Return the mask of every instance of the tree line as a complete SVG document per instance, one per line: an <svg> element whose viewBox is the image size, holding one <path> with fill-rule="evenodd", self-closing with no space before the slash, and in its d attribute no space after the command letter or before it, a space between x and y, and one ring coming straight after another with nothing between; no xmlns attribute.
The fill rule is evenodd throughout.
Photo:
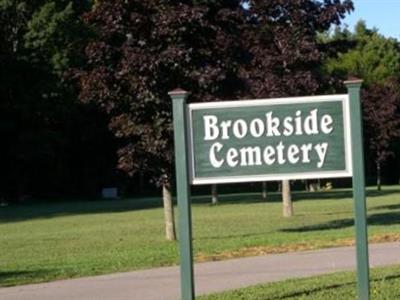
<svg viewBox="0 0 400 300"><path fill-rule="evenodd" d="M108 185L122 185L133 191L140 180L163 190L166 205L171 211L171 190L174 184L171 103L167 93L177 87L190 91L189 102L196 102L325 94L346 92L341 81L352 76L364 79L363 102L365 144L368 176L376 177L379 188L385 174L398 181L399 175L386 168L385 163L400 164L395 155L399 150L400 48L398 40L385 37L360 20L353 33L342 24L344 17L354 9L351 1L317 0L288 1L191 0L179 1L156 0L140 1L38 0L32 1L0 0L0 129L2 140L0 155L2 174L0 198L16 199L30 195L35 197L58 195L96 195L101 187ZM290 185L283 181L281 189L290 197ZM290 198L285 203L285 213L291 214Z"/></svg>

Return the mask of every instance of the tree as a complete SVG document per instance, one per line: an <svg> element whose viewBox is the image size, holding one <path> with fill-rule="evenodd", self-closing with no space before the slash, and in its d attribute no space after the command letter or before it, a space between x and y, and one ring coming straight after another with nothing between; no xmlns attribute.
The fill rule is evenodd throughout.
<svg viewBox="0 0 400 300"><path fill-rule="evenodd" d="M364 21L359 21L355 27L355 33L350 33L345 29L341 31L337 30L332 38L334 40L338 38L353 42L353 47L338 53L333 57L329 58L326 63L326 70L334 76L344 79L350 76L355 76L364 79L364 88L362 94L363 115L364 123L364 130L366 137L366 144L376 166L377 181L378 191L381 187L381 173L382 165L390 156L394 156L394 152L390 150L395 140L399 135L399 93L398 84L400 76L399 72L400 68L400 46L397 40L380 35L376 29L368 29Z"/></svg>
<svg viewBox="0 0 400 300"><path fill-rule="evenodd" d="M244 43L249 47L249 59L241 71L244 77L248 79L248 88L251 95L257 98L309 95L325 92L327 86L333 83L332 76L324 77L321 73L320 65L328 53L327 48L319 41L319 34L327 31L333 25L339 25L342 18L353 9L352 1L277 1L249 1L249 24L243 36ZM282 186L282 195L284 206L284 216L290 216L294 213L292 208L289 182L283 181Z"/></svg>
<svg viewBox="0 0 400 300"><path fill-rule="evenodd" d="M4 146L0 150L0 161L3 175L0 184L0 196L19 200L26 195L37 196L82 194L94 190L110 168L105 157L112 159L113 143L109 133L105 131L106 117L93 107L85 106L78 101L76 91L66 79L66 73L69 68L74 67L80 62L82 46L80 46L87 35L85 27L78 17L91 6L88 1L58 1L42 0L32 1L0 0L0 132ZM100 148L101 143L107 145ZM89 172L95 167L96 171Z"/></svg>
<svg viewBox="0 0 400 300"><path fill-rule="evenodd" d="M62 78L64 72L70 68L78 66L82 61L83 45L89 36L89 31L83 23L80 17L83 13L91 8L91 0L78 1L64 0L58 1L48 0L37 1L38 6L32 13L31 17L27 23L27 30L24 36L24 45L30 52L30 58L35 62L45 63L52 72L58 75ZM67 85L62 80L61 85Z"/></svg>
<svg viewBox="0 0 400 300"><path fill-rule="evenodd" d="M263 181L262 184L262 198L263 200L267 200L267 182Z"/></svg>
<svg viewBox="0 0 400 300"><path fill-rule="evenodd" d="M133 174L144 168L152 177L154 183L164 187L163 191L170 191L172 180L171 104L166 92L178 86L192 92L189 101L195 102L254 97L277 97L316 93L322 90L323 81L318 67L322 60L323 54L317 42L317 33L325 31L333 24L339 24L345 13L352 9L352 1L281 1L241 1L237 0L219 1L163 1L159 0L139 1L98 1L91 12L84 18L98 35L86 47L87 64L80 72L81 100L101 106L111 117L110 128L125 144L119 151L119 167L128 173Z"/></svg>
<svg viewBox="0 0 400 300"><path fill-rule="evenodd" d="M362 92L362 101L366 131L366 137L368 141L370 150L373 153L376 167L377 179L377 188L379 192L381 189L381 173L382 165L389 157L395 155L391 148L395 139L400 137L400 115L399 111L400 97L399 80L390 80L382 84L378 83L372 84L367 89Z"/></svg>
<svg viewBox="0 0 400 300"><path fill-rule="evenodd" d="M331 58L327 60L325 67L329 73L340 78L345 79L349 76L354 76L363 79L364 85L368 87L370 84L383 83L388 79L394 76L399 76L398 71L400 68L400 49L398 41L392 38L386 38L380 34L376 29L368 29L364 21L359 21L355 27L355 33L349 34L346 29L342 30L347 33L341 33L337 32L332 38L334 40L339 38L345 41L353 41L353 47L349 49L344 49Z"/></svg>
<svg viewBox="0 0 400 300"><path fill-rule="evenodd" d="M291 217L293 214L293 205L291 197L290 188L290 181L288 180L283 180L282 183L282 194L286 196L283 197L283 216L286 217Z"/></svg>
<svg viewBox="0 0 400 300"><path fill-rule="evenodd" d="M248 79L248 86L252 95L256 97L275 97L307 95L323 91L325 79L329 82L332 78L324 77L319 66L327 54L324 45L319 43L319 33L327 31L334 24L340 24L340 20L353 8L351 1L326 1L322 2L316 1L275 1L250 1L251 22L245 35L245 43L250 47L250 60L244 66L243 72Z"/></svg>
<svg viewBox="0 0 400 300"><path fill-rule="evenodd" d="M236 74L241 55L240 48L240 26L243 21L241 17L243 9L239 1L98 1L93 10L85 16L86 23L93 28L97 35L86 47L87 65L80 73L81 97L82 101L96 103L111 115L110 129L125 143L118 152L119 160L118 167L131 175L144 168L157 186L162 186L166 220L173 220L170 191L173 180L172 164L173 158L171 115L171 102L167 94L171 90L179 86L191 92L190 100L195 102L235 98L242 85ZM172 227L166 223L167 239L176 239Z"/></svg>
<svg viewBox="0 0 400 300"><path fill-rule="evenodd" d="M217 184L212 184L211 187L211 200L213 201L211 201L213 205L217 205L218 203L218 188Z"/></svg>

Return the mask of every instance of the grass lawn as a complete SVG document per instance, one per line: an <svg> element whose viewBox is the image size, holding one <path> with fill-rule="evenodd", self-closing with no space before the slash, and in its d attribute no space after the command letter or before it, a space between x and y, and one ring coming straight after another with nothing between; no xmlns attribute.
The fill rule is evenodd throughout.
<svg viewBox="0 0 400 300"><path fill-rule="evenodd" d="M332 275L327 275L302 279L289 280L280 282L259 285L211 295L207 296L199 297L199 300L277 300L282 299L289 300L293 299L322 300L352 300L357 298L356 283L356 277L355 273L346 272L348 273L336 273ZM372 270L371 277L371 298L375 300L387 300L400 299L400 266L393 267L379 268Z"/></svg>
<svg viewBox="0 0 400 300"><path fill-rule="evenodd" d="M0 286L6 286L139 269L178 264L177 243L164 241L163 215L160 198L63 202L16 205L0 208ZM197 197L193 206L194 238L194 248L196 259L200 261L250 255L308 249L351 244L354 236L351 190L339 190L329 192L307 193L299 192L293 194L295 211L295 217L286 219L281 216L281 205L278 194L271 194L267 203L262 201L259 194L227 195L221 197L221 204L213 207L208 204L209 197ZM400 187L385 187L382 192L368 191L369 223L369 235L375 241L400 240Z"/></svg>

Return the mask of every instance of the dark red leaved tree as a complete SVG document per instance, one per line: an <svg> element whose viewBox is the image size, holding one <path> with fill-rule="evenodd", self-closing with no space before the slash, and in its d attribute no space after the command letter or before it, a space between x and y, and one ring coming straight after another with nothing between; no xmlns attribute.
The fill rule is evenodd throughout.
<svg viewBox="0 0 400 300"><path fill-rule="evenodd" d="M247 26L243 35L243 40L249 51L248 62L241 68L241 76L247 79L250 95L257 98L295 96L324 93L328 87L336 84L334 78L322 76L321 71L322 61L329 52L327 46L319 43L318 34L327 31L333 24L338 25L345 15L353 9L352 1L336 1L332 0L318 1L297 0L293 1L285 0L276 0L274 1L249 1L249 14ZM283 216L291 216L293 212L289 181L282 181Z"/></svg>
<svg viewBox="0 0 400 300"><path fill-rule="evenodd" d="M400 114L399 110L400 100L400 81L392 79L382 84L378 83L372 84L362 91L362 102L365 125L365 135L369 143L369 147L373 155L376 166L377 180L377 189L381 191L381 171L382 165L389 157L394 155L394 153L391 149L392 144L396 138L400 137Z"/></svg>
<svg viewBox="0 0 400 300"><path fill-rule="evenodd" d="M238 98L244 85L237 75L238 66L243 56L240 37L242 25L244 21L243 8L238 1L159 1L155 0L137 1L113 0L115 1L99 1L92 12L85 16L85 20L97 32L97 37L86 48L87 64L80 73L81 99L86 102L93 102L103 107L112 117L110 129L126 143L119 151L119 168L131 174L143 169L151 176L155 184L163 187L167 239L174 240L175 236L170 189L172 180L173 151L171 117L171 101L167 93L178 86L191 92L190 101L206 101Z"/></svg>
<svg viewBox="0 0 400 300"><path fill-rule="evenodd" d="M167 93L178 86L191 92L189 100L195 102L256 97L276 97L316 93L322 90L323 82L318 68L324 55L317 42L317 33L326 30L333 24L338 24L345 13L352 9L352 1L327 0L323 1L305 0L242 1L238 0L168 1L157 0L139 1L114 0L110 1L98 1L92 12L85 16L85 20L98 35L86 48L87 65L80 71L81 99L87 102L93 102L104 108L112 118L109 128L126 143L119 151L119 167L131 174L142 169L151 174L154 182L163 186L167 220L167 238L174 239L172 208L169 189L172 181L173 151L171 128L171 103Z"/></svg>

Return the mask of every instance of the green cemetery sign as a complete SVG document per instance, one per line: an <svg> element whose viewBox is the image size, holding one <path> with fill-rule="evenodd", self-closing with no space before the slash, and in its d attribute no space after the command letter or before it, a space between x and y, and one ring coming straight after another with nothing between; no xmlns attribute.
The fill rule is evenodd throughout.
<svg viewBox="0 0 400 300"><path fill-rule="evenodd" d="M186 104L187 92L178 89L169 93L173 101L173 114L178 207L179 207L179 243L181 262L181 294L183 300L193 300L195 296L193 269L192 236L190 185L294 179L352 177L354 202L357 260L357 276L358 296L360 300L369 300L369 270L365 191L364 165L360 95L361 80L345 81L348 91L347 95L337 95L255 100Z"/></svg>
<svg viewBox="0 0 400 300"><path fill-rule="evenodd" d="M334 95L296 98L252 100L193 104L188 105L190 183L195 184L260 181L290 179L341 177L352 176L351 167L351 147L349 107L349 100L348 95Z"/></svg>

